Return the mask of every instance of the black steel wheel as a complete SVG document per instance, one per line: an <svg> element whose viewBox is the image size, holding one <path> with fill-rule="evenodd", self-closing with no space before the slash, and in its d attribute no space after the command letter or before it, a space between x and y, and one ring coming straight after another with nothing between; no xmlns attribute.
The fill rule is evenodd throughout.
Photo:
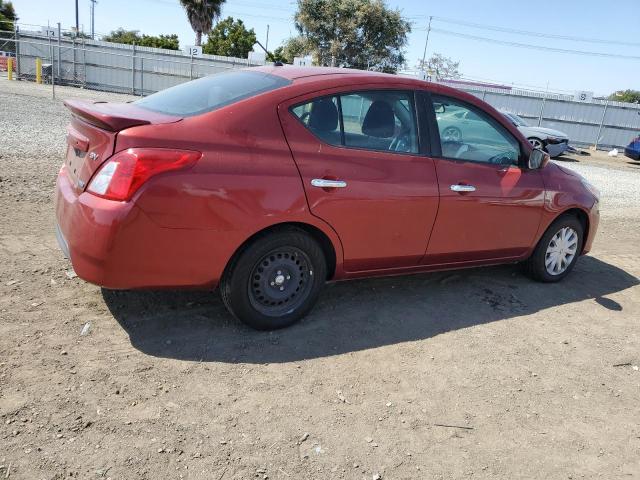
<svg viewBox="0 0 640 480"><path fill-rule="evenodd" d="M270 252L257 262L253 270L248 287L248 296L253 307L259 312L268 316L280 316L296 309L305 299L313 283L313 270L312 263L305 252L295 247L287 246Z"/></svg>
<svg viewBox="0 0 640 480"><path fill-rule="evenodd" d="M222 298L226 306L231 313L249 326L261 330L268 330L286 327L301 319L313 306L326 279L326 262L321 246L308 234L299 228L288 228L257 238L235 257L231 262L222 278L220 288Z"/></svg>

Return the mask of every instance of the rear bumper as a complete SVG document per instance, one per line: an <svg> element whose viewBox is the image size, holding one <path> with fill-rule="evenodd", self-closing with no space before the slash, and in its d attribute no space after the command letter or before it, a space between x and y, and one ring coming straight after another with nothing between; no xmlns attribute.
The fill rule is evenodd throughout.
<svg viewBox="0 0 640 480"><path fill-rule="evenodd" d="M133 202L119 202L103 199L87 193L76 193L63 169L57 180L55 201L56 219L56 235L62 251L70 260L77 275L85 281L108 288L123 289L171 287L214 287L226 264L226 255L216 252L215 245L221 243L219 232L200 230L165 228L155 223Z"/></svg>
<svg viewBox="0 0 640 480"><path fill-rule="evenodd" d="M57 222L55 225L55 233L59 246L63 253L65 257L65 258L70 259L70 255L67 241L66 240Z"/></svg>
<svg viewBox="0 0 640 480"><path fill-rule="evenodd" d="M640 151L632 149L628 147L624 149L624 154L625 156L634 160L640 160Z"/></svg>

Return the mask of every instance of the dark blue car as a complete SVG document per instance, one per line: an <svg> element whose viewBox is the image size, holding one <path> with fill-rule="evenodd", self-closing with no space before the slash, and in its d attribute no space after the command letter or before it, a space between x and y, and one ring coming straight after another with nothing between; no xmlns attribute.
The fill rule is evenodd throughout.
<svg viewBox="0 0 640 480"><path fill-rule="evenodd" d="M630 142L628 146L626 146L624 152L625 156L635 160L640 160L640 135Z"/></svg>

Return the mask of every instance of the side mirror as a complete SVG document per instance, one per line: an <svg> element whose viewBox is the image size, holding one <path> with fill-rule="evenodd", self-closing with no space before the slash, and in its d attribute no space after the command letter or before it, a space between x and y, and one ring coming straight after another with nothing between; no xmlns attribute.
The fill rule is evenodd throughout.
<svg viewBox="0 0 640 480"><path fill-rule="evenodd" d="M549 159L549 155L540 149L534 149L531 153L528 160L528 168L532 170L544 168L544 166L548 163Z"/></svg>

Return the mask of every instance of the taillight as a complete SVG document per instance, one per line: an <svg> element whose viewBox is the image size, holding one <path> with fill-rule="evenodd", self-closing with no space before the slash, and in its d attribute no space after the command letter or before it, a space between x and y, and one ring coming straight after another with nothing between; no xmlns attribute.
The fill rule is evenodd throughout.
<svg viewBox="0 0 640 480"><path fill-rule="evenodd" d="M104 163L90 181L87 191L93 194L107 199L123 201L129 200L133 195L147 180L156 175L164 172L185 169L194 165L201 158L201 153L196 151L150 148L131 148L116 154Z"/></svg>

